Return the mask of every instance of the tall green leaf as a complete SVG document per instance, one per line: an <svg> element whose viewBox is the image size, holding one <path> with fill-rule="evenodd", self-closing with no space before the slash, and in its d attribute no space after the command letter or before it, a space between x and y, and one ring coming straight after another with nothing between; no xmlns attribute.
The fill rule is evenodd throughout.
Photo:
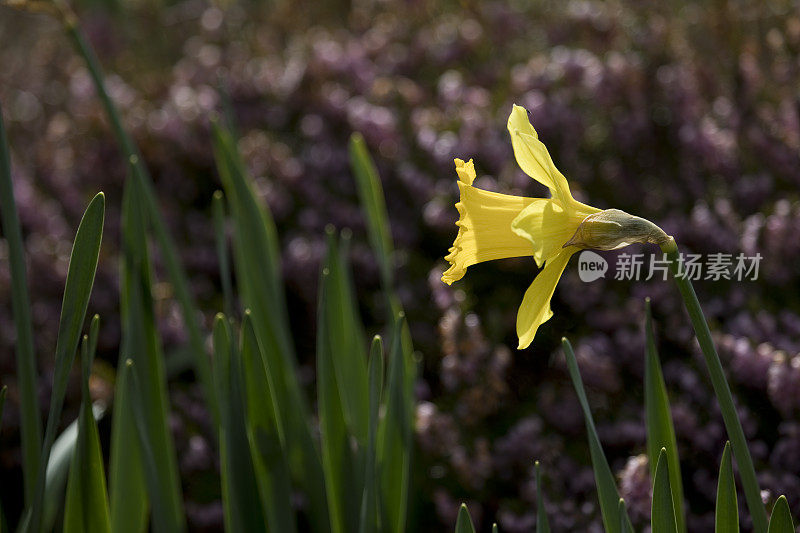
<svg viewBox="0 0 800 533"><path fill-rule="evenodd" d="M144 470L144 465L134 418L132 402L134 398L129 394L129 386L131 368L122 359L118 366L114 397L114 406L109 464L109 488L112 531L116 533L141 533L146 530L147 522L148 500Z"/></svg>
<svg viewBox="0 0 800 533"><path fill-rule="evenodd" d="M368 388L365 358L361 344L364 335L357 326L356 312L352 297L352 288L347 280L342 258L333 231L328 230L328 252L322 268L318 303L317 354L317 389L323 464L332 532L356 531L359 520L359 499L352 496L363 491L363 453L366 446L368 418ZM361 449L353 449L354 444Z"/></svg>
<svg viewBox="0 0 800 533"><path fill-rule="evenodd" d="M247 429L259 493L266 518L271 531L290 533L297 530L291 498L292 492L285 437L282 433L281 413L276 409L274 386L272 377L267 373L252 323L250 312L246 310L242 324L242 335L241 350L244 370L246 394Z"/></svg>
<svg viewBox="0 0 800 533"><path fill-rule="evenodd" d="M413 354L413 344L407 323L397 321L403 313L402 305L394 291L393 260L393 247L389 222L382 185L375 165L370 155L363 137L360 133L355 133L350 138L349 149L350 163L354 174L362 209L365 213L369 240L380 266L381 278L386 304L388 320L394 325L402 324L402 330L392 330L392 335L402 335L402 350L407 354L405 371L407 388L406 395L409 404L407 408L412 412L414 405L413 391L416 369Z"/></svg>
<svg viewBox="0 0 800 533"><path fill-rule="evenodd" d="M379 419L379 413L383 388L384 369L383 350L383 344L380 335L373 337L368 368L369 394L369 417L368 446L366 456L366 464L364 478L364 487L360 515L359 533L369 533L382 530L382 525L379 511L378 488L379 478L377 450L377 442Z"/></svg>
<svg viewBox="0 0 800 533"><path fill-rule="evenodd" d="M280 248L274 222L266 206L258 200L250 185L248 176L230 132L216 123L212 124L215 158L234 222L234 243L237 247L236 266L243 307L251 309L258 334L258 321L265 322L263 326L284 352L287 363L293 363L291 340L288 328L288 317L285 305L280 268ZM258 296L271 295L271 300L261 301ZM257 317L258 312L264 317Z"/></svg>
<svg viewBox="0 0 800 533"><path fill-rule="evenodd" d="M392 401L393 416L399 417L397 421L403 425L388 432L401 440L392 442L381 439L383 500L387 524L395 531L403 531L406 526L411 454L411 429L415 412L415 402L414 385L416 377L416 365L412 340L401 303L394 290L394 257L389 220L380 178L361 134L355 133L350 137L349 149L350 163L354 174L362 209L366 216L368 237L380 267L382 286L384 292L387 321L391 323L390 340L394 348L396 337L401 340L390 364L390 374L387 394ZM391 377L400 373L396 368L394 360L401 360L403 367L400 388L394 388Z"/></svg>
<svg viewBox="0 0 800 533"><path fill-rule="evenodd" d="M332 361L338 390L341 397L344 416L348 431L356 440L361 448L366 448L368 436L369 414L369 398L367 364L363 327L358 313L353 284L347 268L347 246L350 236L349 230L342 230L342 247L338 244L332 228L328 228L328 247L327 256L323 267L322 280L319 298L320 320L324 320L326 325L324 343L327 349L331 350Z"/></svg>
<svg viewBox="0 0 800 533"><path fill-rule="evenodd" d="M792 518L790 509L786 497L782 495L777 500L773 508L769 523L768 533L794 533L795 529Z"/></svg>
<svg viewBox="0 0 800 533"><path fill-rule="evenodd" d="M52 445L55 437L65 395L70 369L73 363L90 297L98 260L104 220L104 196L102 192L94 197L89 204L78 227L70 258L61 311L55 357L54 380L49 413L39 465L48 465ZM38 471L35 496L32 507L30 529L34 533L38 533L41 529L43 515L46 475L46 468L40 467Z"/></svg>
<svg viewBox="0 0 800 533"><path fill-rule="evenodd" d="M1 109L0 112L0 212L3 234L7 242L9 267L11 282L11 298L16 336L15 350L17 370L17 379L20 402L20 420L22 463L25 503L29 507L32 503L40 457L42 432L36 383L36 358L34 350L30 305L25 264L25 255L19 219L14 196L7 139Z"/></svg>
<svg viewBox="0 0 800 533"><path fill-rule="evenodd" d="M456 525L455 530L456 533L475 533L475 529L469 512L466 504L462 503L458 513Z"/></svg>
<svg viewBox="0 0 800 533"><path fill-rule="evenodd" d="M273 380L276 410L286 415L281 417L292 474L308 497L311 517L317 530L324 531L330 527L323 469L320 456L309 427L310 411L299 384L280 274L280 260L277 234L270 213L257 199L251 188L242 162L229 132L214 123L214 151L218 169L230 207L234 229L234 263L239 292L243 307L250 310L254 332L257 337L266 370Z"/></svg>
<svg viewBox="0 0 800 533"><path fill-rule="evenodd" d="M158 206L152 180L136 145L123 126L119 112L108 93L101 67L95 53L75 23L69 23L64 26L75 49L83 58L86 63L96 91L109 119L118 144L125 158L133 167L132 178L140 183L145 208L177 298L188 334L196 372L204 389L207 404L215 421L218 416L210 366L205 349L197 315L197 309L189 290L188 278L179 261L177 247L170 236Z"/></svg>
<svg viewBox="0 0 800 533"><path fill-rule="evenodd" d="M386 512L385 522L391 531L405 532L408 501L408 489L410 474L413 414L410 410L411 402L408 397L406 370L408 355L404 352L400 335L394 334L390 353L389 366L385 403L385 415L379 427L379 461L381 476L382 508ZM404 319L401 315L393 331L397 332L402 331Z"/></svg>
<svg viewBox="0 0 800 533"><path fill-rule="evenodd" d="M141 455L144 460L145 481L152 505L155 529L176 531L184 529L185 523L176 454L168 424L169 408L164 363L159 334L156 326L151 288L153 284L152 266L149 256L145 228L147 227L146 208L140 183L135 180L127 180L122 209L122 254L120 300L122 331L121 354L134 362L128 392L135 389L141 395L131 397L131 404L140 444L146 440L153 456ZM123 445L135 446L135 441ZM139 385L129 388L134 381Z"/></svg>
<svg viewBox="0 0 800 533"><path fill-rule="evenodd" d="M369 237L371 245L377 257L384 287L393 287L393 272L392 261L393 249L391 236L383 191L376 167L370 156L363 137L360 133L355 133L350 136L349 151L351 166L354 172L361 203L366 216Z"/></svg>
<svg viewBox="0 0 800 533"><path fill-rule="evenodd" d="M605 456L598 436L583 385L576 359L570 343L566 338L562 338L562 343L570 376L579 399L584 415L589 441L590 450L600 506L605 530L609 533L619 533L621 521L630 524L629 516L619 517L619 495L611 469Z"/></svg>
<svg viewBox="0 0 800 533"><path fill-rule="evenodd" d="M535 461L535 472L537 495L537 525L536 529L537 533L549 533L550 529L545 507L544 496L542 489L540 469L539 461Z"/></svg>
<svg viewBox="0 0 800 533"><path fill-rule="evenodd" d="M734 533L739 531L737 494L735 484L731 457L730 442L726 442L723 453L720 465L716 500L715 531L718 533Z"/></svg>
<svg viewBox="0 0 800 533"><path fill-rule="evenodd" d="M151 508L152 528L156 533L175 532L185 531L185 518L183 514L176 514L176 505L173 487L161 484L162 479L170 475L159 471L162 451L155 448L146 406L139 401L144 396L143 387L135 362L129 358L124 364L128 366L127 393L136 400L130 403L142 458L145 482L147 487Z"/></svg>
<svg viewBox="0 0 800 533"><path fill-rule="evenodd" d="M267 532L266 523L261 505L247 432L245 416L243 371L240 353L233 341L229 323L223 314L218 314L215 319L213 332L214 356L214 371L219 401L221 426L219 430L222 491L226 531Z"/></svg>
<svg viewBox="0 0 800 533"><path fill-rule="evenodd" d="M677 533L677 526L669 475L668 460L668 456L665 448L662 448L659 454L653 480L653 489L651 513L651 523L652 533Z"/></svg>
<svg viewBox="0 0 800 533"><path fill-rule="evenodd" d="M666 448L668 458L670 487L671 486L678 532L686 532L683 499L683 490L675 432L665 383L655 343L650 303L649 298L645 301L646 317L645 331L646 335L645 376L645 404L648 457L652 476L655 476L655 469L661 448Z"/></svg>
<svg viewBox="0 0 800 533"><path fill-rule="evenodd" d="M82 361L83 365L82 380L82 400L79 417L77 442L71 463L66 495L64 525L64 533L103 532L111 530L108 499L106 489L104 462L96 423L92 413L89 389L89 378L96 348L99 321L96 314L92 321L89 335L84 337L82 348Z"/></svg>

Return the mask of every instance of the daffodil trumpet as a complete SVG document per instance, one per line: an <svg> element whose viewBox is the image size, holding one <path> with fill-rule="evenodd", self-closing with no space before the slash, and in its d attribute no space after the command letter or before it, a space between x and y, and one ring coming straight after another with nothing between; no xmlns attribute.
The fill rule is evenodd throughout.
<svg viewBox="0 0 800 533"><path fill-rule="evenodd" d="M652 222L617 209L601 210L577 201L572 197L566 178L559 172L528 118L528 113L523 107L515 105L508 120L508 127L516 160L524 173L549 188L551 198L528 198L486 191L473 186L476 175L473 161L455 160L460 198L456 206L459 213L458 233L446 259L450 265L441 278L447 285L462 278L469 266L486 261L513 257L532 256L541 270L525 293L518 312L516 327L520 350L529 347L539 327L553 315L550 304L556 286L572 254L583 249L613 250L635 243L666 244L671 238Z"/></svg>

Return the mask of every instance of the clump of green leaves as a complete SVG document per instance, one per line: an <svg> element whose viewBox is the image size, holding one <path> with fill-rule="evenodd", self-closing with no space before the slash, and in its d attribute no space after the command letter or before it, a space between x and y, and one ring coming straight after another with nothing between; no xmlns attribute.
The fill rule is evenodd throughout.
<svg viewBox="0 0 800 533"><path fill-rule="evenodd" d="M350 232L328 229L328 250L320 275L317 354L317 414L313 413L300 384L281 280L278 236L268 208L254 193L230 129L214 123L214 150L224 191L214 194L213 206L225 310L214 319L212 364L207 367L213 387L205 398L217 422L225 523L227 531L295 531L305 522L317 531L404 531L406 526L414 398L412 349L402 311L392 290L390 234L379 179L360 136L351 142L352 163L368 220L369 233L382 267L386 307L388 352L379 334L368 343L360 317L347 261ZM124 130L116 131L131 166L122 204L120 286L122 341L117 374L109 466L108 490L96 419L105 409L92 405L88 386L100 323L96 315L82 344L82 402L79 419L55 440L67 380L81 335L98 261L104 218L104 197L101 192L89 203L76 235L68 273L57 346L53 394L44 439L37 437L39 424L34 396L22 393L24 447L33 448L39 460L24 462L25 478L34 486L20 531L50 531L63 507L64 531L144 531L184 531L186 527L176 453L167 424L169 404L162 344L156 325L152 289L155 280L149 250L151 235L163 251L171 245L157 214L146 169ZM0 193L4 227L10 235L19 234L3 128L0 121ZM17 324L23 341L30 316L22 246L10 246L16 267L12 271ZM36 379L32 353L23 342L18 353L22 389ZM301 520L290 496L301 491L307 503ZM205 376L205 350L193 356L202 384ZM174 281L187 279L177 262L168 270ZM102 85L102 75L91 57L95 81ZM177 291L185 306L194 306L187 293ZM203 345L191 334L190 351ZM195 317L201 310L194 308L186 316ZM112 102L106 99L109 111L116 115ZM227 227L232 228L229 254Z"/></svg>
<svg viewBox="0 0 800 533"><path fill-rule="evenodd" d="M652 475L651 531L655 533L684 533L686 529L684 498L676 440L666 387L656 347L649 299L645 302L646 318L645 330L646 340L644 387L648 458ZM574 352L568 340L563 338L562 345L570 376L584 414L604 528L607 533L628 533L634 531L623 500L619 495L612 472L597 434ZM725 443L721 459L716 500L715 529L716 533L735 533L739 531L739 517L736 488L732 464L731 441ZM794 533L794 526L786 498L782 496L775 502L766 533ZM544 509L538 461L535 466L537 487L537 531L541 533L550 531ZM467 507L463 504L458 517L457 532L474 531ZM760 489L746 486L755 478L742 475L741 480L745 492ZM719 395L724 390L730 395L729 387L725 384L715 389ZM729 433L731 440L739 438L738 431ZM746 447L746 441L739 445ZM766 513L762 505L760 511Z"/></svg>
<svg viewBox="0 0 800 533"><path fill-rule="evenodd" d="M220 314L215 321L213 370L220 406L220 440L226 529L295 531L297 522L287 497L296 488L308 497L308 520L316 530L332 532L405 530L413 400L410 386L411 352L403 342L404 322L402 312L387 305L389 349L385 354L381 335L367 343L347 262L350 231L327 230L328 249L320 273L317 324L317 401L320 439L313 438L311 411L300 388L280 280L277 239L270 213L253 193L229 128L214 124L214 148L228 206L217 204L219 261L225 266L224 211L230 212L234 265L241 304L240 319ZM385 208L371 208L370 230L379 225L381 234L388 234ZM371 174L367 182L372 191L380 189L377 175ZM381 261L390 261L385 246L377 250ZM386 285L387 302L395 301L390 286ZM353 158L354 168L365 163L362 158ZM225 306L236 314L231 301Z"/></svg>

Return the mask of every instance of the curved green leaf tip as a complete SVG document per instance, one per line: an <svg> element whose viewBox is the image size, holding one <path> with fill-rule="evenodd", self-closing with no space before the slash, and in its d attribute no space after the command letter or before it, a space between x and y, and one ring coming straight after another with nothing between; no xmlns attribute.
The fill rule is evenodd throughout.
<svg viewBox="0 0 800 533"><path fill-rule="evenodd" d="M620 529L624 533L633 533L632 525L625 519L627 515L627 511L625 502L623 498L620 498L619 503Z"/></svg>
<svg viewBox="0 0 800 533"><path fill-rule="evenodd" d="M730 442L728 441L725 445L720 465L717 493L715 523L715 533L733 533L739 531L738 514L738 507L735 483L733 473Z"/></svg>
<svg viewBox="0 0 800 533"><path fill-rule="evenodd" d="M475 529L469 512L466 504L462 503L459 511L455 529L455 533L475 533Z"/></svg>
<svg viewBox="0 0 800 533"><path fill-rule="evenodd" d="M677 533L677 527L669 477L667 453L665 448L662 447L660 451L653 481L653 491L651 513L651 527L652 533Z"/></svg>
<svg viewBox="0 0 800 533"><path fill-rule="evenodd" d="M773 508L769 523L768 533L794 533L795 530L789 506L786 497L782 495L777 500Z"/></svg>

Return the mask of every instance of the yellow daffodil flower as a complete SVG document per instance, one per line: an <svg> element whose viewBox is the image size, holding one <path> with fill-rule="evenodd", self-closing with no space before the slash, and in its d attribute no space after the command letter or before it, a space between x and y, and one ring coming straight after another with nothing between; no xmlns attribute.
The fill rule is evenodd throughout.
<svg viewBox="0 0 800 533"><path fill-rule="evenodd" d="M566 178L556 169L548 152L529 120L526 109L515 105L508 120L508 127L516 160L522 170L531 177L549 188L552 198L527 198L481 190L472 185L476 176L473 161L455 160L460 199L456 204L460 217L457 224L459 231L446 259L451 265L441 278L447 285L461 279L469 266L480 262L510 257L533 256L537 265L543 268L526 291L518 312L516 326L520 350L529 347L538 328L553 315L549 305L555 288L572 254L586 248L612 250L637 242L663 243L670 238L651 222L616 209L600 210L577 201L572 197Z"/></svg>

